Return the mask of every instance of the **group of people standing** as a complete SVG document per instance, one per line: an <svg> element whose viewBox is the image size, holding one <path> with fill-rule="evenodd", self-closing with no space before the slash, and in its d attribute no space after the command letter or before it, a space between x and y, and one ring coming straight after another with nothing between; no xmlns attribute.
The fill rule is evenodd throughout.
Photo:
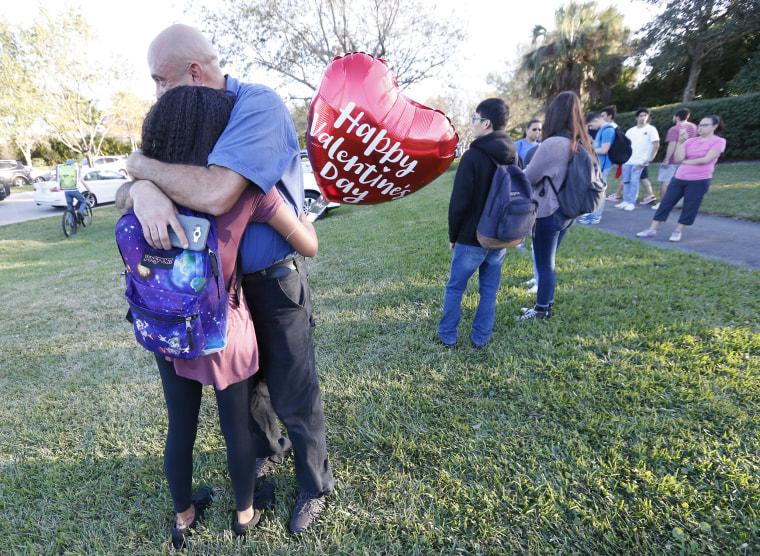
<svg viewBox="0 0 760 556"><path fill-rule="evenodd" d="M302 210L304 193L299 144L291 115L277 93L265 86L242 83L222 72L214 48L196 28L176 24L162 31L149 46L148 61L158 100L144 121L142 151L131 155L126 165L134 181L126 183L117 194L117 207L123 212L133 209L148 243L156 249L172 249L167 228L171 227L186 247L188 241L176 217L175 204L215 217L224 279L230 293L227 345L222 351L190 360L172 360L156 353L169 419L163 463L176 514L171 530L172 544L182 548L213 500L214 488L207 484L193 493L193 457L203 385L214 386L236 508L231 527L236 536L246 535L260 522L262 509L272 505L274 483L264 483L267 475L292 455L299 492L290 518L289 531L298 534L311 527L323 513L327 497L334 491L334 480L327 454L325 423L315 362L309 276L304 256L316 255L318 238ZM288 429L284 436L277 419Z"/></svg>
<svg viewBox="0 0 760 556"><path fill-rule="evenodd" d="M556 193L549 183L562 184L575 149L585 149L599 165L605 184L614 165L608 153L616 139L615 105L583 116L580 98L572 91L558 94L549 106L543 124L537 118L529 122L523 139L513 143L506 131L509 109L503 100L494 98L485 100L479 104L472 119L473 141L462 157L455 178L448 211L450 249L454 251L444 297L443 314L438 326L438 336L444 347L453 348L456 344L462 299L471 275L478 271L480 300L473 320L471 342L474 347L481 348L487 343L493 331L496 301L506 249L487 249L479 245L475 232L496 168L494 162L520 165L533 186L538 205L537 217L532 234L534 278L526 283L536 295L535 306L523 308L519 320L546 320L552 317L556 284L555 256L572 223L597 224L601 221L604 205L593 213L574 219L565 217L560 208ZM668 150L660 171L662 201L655 206L656 212L650 227L638 233L638 237L654 237L661 222L666 220L678 201L683 200L683 207L678 226L670 237L670 241L680 241L683 228L693 224L720 154L725 151L726 142L719 134L723 128L721 117L713 115L704 117L698 126L688 123L689 109L683 108L675 112L672 128L667 133ZM635 210L640 180L648 191L642 205L656 200L648 180L648 165L655 159L659 146L659 133L649 122L651 112L646 107L636 111L636 125L625 133L631 143L631 156L622 166L622 183L618 193L609 195L606 200L621 200L615 207L627 211Z"/></svg>

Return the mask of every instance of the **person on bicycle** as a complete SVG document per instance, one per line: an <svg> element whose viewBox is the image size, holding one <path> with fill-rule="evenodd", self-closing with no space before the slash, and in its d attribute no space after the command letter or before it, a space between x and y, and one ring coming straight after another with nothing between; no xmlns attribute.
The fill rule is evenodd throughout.
<svg viewBox="0 0 760 556"><path fill-rule="evenodd" d="M65 191L65 197L68 210L73 211L73 199L77 199L79 203L78 206L78 216L80 221L83 219L86 205L86 201L83 195L78 189L77 184L80 180L78 178L78 169L72 160L69 160L63 165L58 166L58 179L60 188ZM89 193L90 191L89 187L83 181L81 182Z"/></svg>

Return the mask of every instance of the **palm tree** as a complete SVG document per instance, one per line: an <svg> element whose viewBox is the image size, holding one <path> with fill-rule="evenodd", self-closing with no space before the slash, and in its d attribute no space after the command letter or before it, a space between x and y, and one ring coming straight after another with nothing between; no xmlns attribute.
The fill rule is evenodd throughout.
<svg viewBox="0 0 760 556"><path fill-rule="evenodd" d="M550 32L543 26L536 26L533 31L533 49L523 57L521 69L528 73L528 86L532 97L543 98L546 107L559 92L573 89L585 102L608 99L612 88L620 78L629 49L627 43L630 31L624 27L622 14L612 7L599 11L595 1L581 4L571 2L555 11L555 29Z"/></svg>

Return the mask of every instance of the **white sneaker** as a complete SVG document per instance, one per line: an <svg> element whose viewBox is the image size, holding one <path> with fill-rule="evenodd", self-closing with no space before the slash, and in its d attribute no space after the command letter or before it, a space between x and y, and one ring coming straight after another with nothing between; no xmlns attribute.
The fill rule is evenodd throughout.
<svg viewBox="0 0 760 556"><path fill-rule="evenodd" d="M660 209L659 208L660 206L660 202L657 203L651 207L653 211L654 210Z"/></svg>
<svg viewBox="0 0 760 556"><path fill-rule="evenodd" d="M635 209L635 205L632 203L628 203L627 206L625 206L623 210L628 211L632 211Z"/></svg>
<svg viewBox="0 0 760 556"><path fill-rule="evenodd" d="M535 278L531 278L531 279L523 283L524 286L532 286L536 284L536 280Z"/></svg>
<svg viewBox="0 0 760 556"><path fill-rule="evenodd" d="M670 235L669 241L674 242L680 242L682 236L681 232L675 231Z"/></svg>
<svg viewBox="0 0 760 556"><path fill-rule="evenodd" d="M642 201L638 204L645 205L646 205L656 200L656 197L653 195L649 195L642 199Z"/></svg>
<svg viewBox="0 0 760 556"><path fill-rule="evenodd" d="M656 231L650 228L647 229L642 231L636 234L638 237L647 238L655 237L657 233Z"/></svg>
<svg viewBox="0 0 760 556"><path fill-rule="evenodd" d="M538 290L538 286L537 284L533 286L526 292L532 294L536 294Z"/></svg>
<svg viewBox="0 0 760 556"><path fill-rule="evenodd" d="M623 209L628 206L629 203L623 201L615 205L615 208Z"/></svg>

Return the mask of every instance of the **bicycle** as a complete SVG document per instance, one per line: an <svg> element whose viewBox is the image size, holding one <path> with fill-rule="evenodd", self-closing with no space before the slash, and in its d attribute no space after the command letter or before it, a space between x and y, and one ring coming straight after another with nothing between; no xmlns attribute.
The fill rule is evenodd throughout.
<svg viewBox="0 0 760 556"><path fill-rule="evenodd" d="M73 209L67 208L63 215L62 221L62 225L65 236L69 237L77 233L77 226L80 224L85 227L91 226L92 222L92 212L89 200L91 194L87 193L83 195L87 201L84 211L84 215L79 216L78 209L79 202L76 198L72 201Z"/></svg>

